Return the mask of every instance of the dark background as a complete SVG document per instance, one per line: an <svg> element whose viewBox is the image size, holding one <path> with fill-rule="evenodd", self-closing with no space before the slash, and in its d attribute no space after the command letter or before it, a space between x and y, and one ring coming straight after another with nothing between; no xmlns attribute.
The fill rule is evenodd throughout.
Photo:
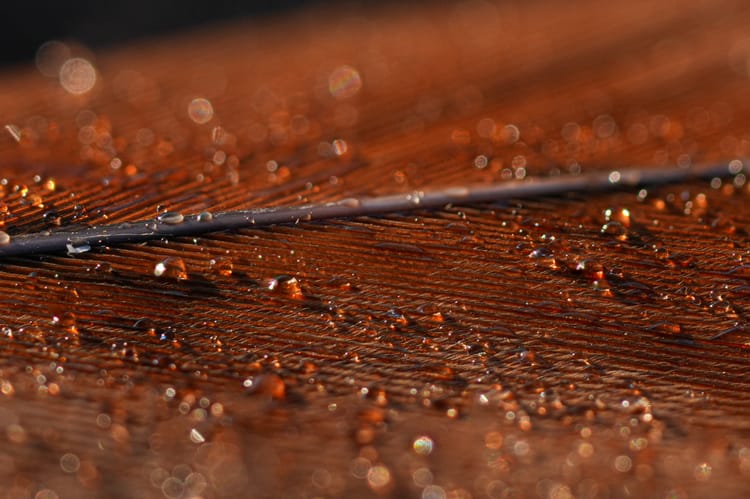
<svg viewBox="0 0 750 499"><path fill-rule="evenodd" d="M292 10L314 5L346 5L355 7L364 2L345 0L268 0L236 1L226 0L204 1L164 0L130 0L126 2L112 2L104 1L88 2L79 0L67 1L1 1L0 16L3 20L3 28L0 32L0 66L31 62L39 46L49 40L75 40L91 48L99 48L114 45L141 38L194 28L205 24L254 17L273 16Z"/></svg>

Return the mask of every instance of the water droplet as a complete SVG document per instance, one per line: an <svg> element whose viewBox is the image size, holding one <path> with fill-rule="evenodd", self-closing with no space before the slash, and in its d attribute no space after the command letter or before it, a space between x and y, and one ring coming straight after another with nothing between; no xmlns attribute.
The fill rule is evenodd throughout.
<svg viewBox="0 0 750 499"><path fill-rule="evenodd" d="M426 303L421 305L416 309L417 313L430 317L433 321L438 322L443 322L445 319L442 313L439 308L435 305L430 303Z"/></svg>
<svg viewBox="0 0 750 499"><path fill-rule="evenodd" d="M233 272L233 263L231 257L215 257L209 261L211 270L222 276L227 277L231 276Z"/></svg>
<svg viewBox="0 0 750 499"><path fill-rule="evenodd" d="M165 224L174 225L182 223L185 217L179 212L167 211L157 216L158 221Z"/></svg>
<svg viewBox="0 0 750 499"><path fill-rule="evenodd" d="M583 259L578 261L573 269L576 272L580 273L586 277L592 279L599 280L604 279L604 268L602 264L594 260L590 259Z"/></svg>
<svg viewBox="0 0 750 499"><path fill-rule="evenodd" d="M14 124L6 124L5 127L6 131L11 135L16 142L21 142L22 138L23 138L21 129L17 126Z"/></svg>
<svg viewBox="0 0 750 499"><path fill-rule="evenodd" d="M201 444L205 442L206 440L204 436L195 428L192 428L189 435L190 441L196 444Z"/></svg>
<svg viewBox="0 0 750 499"><path fill-rule="evenodd" d="M59 226L61 225L61 217L56 209L51 209L43 213L42 217L45 223L52 225Z"/></svg>
<svg viewBox="0 0 750 499"><path fill-rule="evenodd" d="M184 280L188 278L185 264L182 258L178 257L169 257L155 264L153 273L157 277L166 277L178 280Z"/></svg>
<svg viewBox="0 0 750 499"><path fill-rule="evenodd" d="M367 473L367 483L370 488L377 493L387 493L392 488L392 478L390 470L385 465L377 465L370 468Z"/></svg>
<svg viewBox="0 0 750 499"><path fill-rule="evenodd" d="M283 400L286 396L286 386L283 380L276 374L262 374L253 379L250 383L243 383L248 389L248 393L256 395L262 395L277 400Z"/></svg>
<svg viewBox="0 0 750 499"><path fill-rule="evenodd" d="M207 222L213 220L213 215L212 213L207 211L202 211L195 219L199 222Z"/></svg>
<svg viewBox="0 0 750 499"><path fill-rule="evenodd" d="M541 246L531 251L528 256L531 258L535 259L535 263L540 266L553 270L559 269L559 266L555 257L552 250L547 246Z"/></svg>
<svg viewBox="0 0 750 499"><path fill-rule="evenodd" d="M348 145L347 142L341 139L337 139L332 142L331 147L333 153L337 156L345 155L348 149Z"/></svg>
<svg viewBox="0 0 750 499"><path fill-rule="evenodd" d="M431 454L433 450L434 446L434 442L430 437L426 436L420 436L414 440L412 447L417 454L425 456Z"/></svg>
<svg viewBox="0 0 750 499"><path fill-rule="evenodd" d="M619 223L625 227L630 227L631 223L631 213L629 209L625 208L607 208L604 212L605 222L615 221Z"/></svg>
<svg viewBox="0 0 750 499"><path fill-rule="evenodd" d="M332 96L338 99L345 99L353 96L358 93L362 86L362 80L358 71L354 68L348 65L343 65L336 68L329 76L329 91Z"/></svg>
<svg viewBox="0 0 750 499"><path fill-rule="evenodd" d="M73 255L85 253L92 249L90 245L87 241L69 241L66 245L68 255Z"/></svg>
<svg viewBox="0 0 750 499"><path fill-rule="evenodd" d="M285 294L295 299L300 299L304 297L299 281L294 276L284 275L280 275L272 278L266 279L265 284L266 287L269 291L281 293Z"/></svg>
<svg viewBox="0 0 750 499"><path fill-rule="evenodd" d="M189 103L187 112L190 119L197 124L206 124L214 117L214 111L211 103L208 99L202 98L195 98Z"/></svg>
<svg viewBox="0 0 750 499"><path fill-rule="evenodd" d="M59 75L59 80L62 87L68 92L75 95L81 95L90 91L94 86L96 82L96 71L91 62L85 59L76 57L66 60L60 68Z"/></svg>
<svg viewBox="0 0 750 499"><path fill-rule="evenodd" d="M11 242L11 238L10 235L3 231L0 231L0 246L9 244Z"/></svg>
<svg viewBox="0 0 750 499"><path fill-rule="evenodd" d="M396 308L391 308L385 314L388 319L393 322L390 325L390 329L396 329L400 326L406 326L409 324L409 320L404 313L400 310Z"/></svg>
<svg viewBox="0 0 750 499"><path fill-rule="evenodd" d="M347 198L340 201L339 204L350 208L359 208L361 204L360 200L356 198Z"/></svg>
<svg viewBox="0 0 750 499"><path fill-rule="evenodd" d="M609 221L602 225L600 232L601 234L606 235L613 236L617 239L623 241L627 239L627 229L621 222L617 221Z"/></svg>

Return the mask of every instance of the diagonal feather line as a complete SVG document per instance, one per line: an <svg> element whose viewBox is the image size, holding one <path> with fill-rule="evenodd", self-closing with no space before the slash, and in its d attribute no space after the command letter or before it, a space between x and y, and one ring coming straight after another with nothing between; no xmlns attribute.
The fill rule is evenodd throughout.
<svg viewBox="0 0 750 499"><path fill-rule="evenodd" d="M4 233L0 234L5 242L0 248L0 257L66 252L72 255L86 252L96 247L145 242L149 240L185 236L196 236L208 233L281 224L294 224L304 221L317 221L336 218L351 218L363 216L380 216L419 209L439 209L449 205L466 205L529 197L561 195L570 192L601 192L640 186L675 183L695 179L705 179L735 175L742 172L735 161L729 167L725 164L693 167L631 168L571 176L532 178L526 180L453 187L374 197L351 198L325 203L231 211L213 214L209 212L186 216L176 213L165 213L152 220L95 226L75 231L45 231L11 237Z"/></svg>

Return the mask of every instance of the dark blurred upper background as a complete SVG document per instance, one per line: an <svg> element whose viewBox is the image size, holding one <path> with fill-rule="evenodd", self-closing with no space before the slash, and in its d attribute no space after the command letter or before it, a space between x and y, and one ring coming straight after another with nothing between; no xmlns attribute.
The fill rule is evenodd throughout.
<svg viewBox="0 0 750 499"><path fill-rule="evenodd" d="M7 1L0 4L0 15L5 23L0 33L0 66L31 62L39 45L50 40L74 40L94 49L121 44L131 40L195 28L207 24L256 17L281 15L286 12L315 5L343 5L347 7L356 7L365 2L348 0L250 0L246 1L218 0L211 1L189 0L130 0L126 2L99 2L80 0L62 1L47 0L38 2L20 1Z"/></svg>

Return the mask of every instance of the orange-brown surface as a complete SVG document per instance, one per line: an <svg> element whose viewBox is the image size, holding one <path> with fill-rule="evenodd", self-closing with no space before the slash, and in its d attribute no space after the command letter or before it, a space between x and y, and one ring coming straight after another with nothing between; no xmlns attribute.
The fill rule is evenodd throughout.
<svg viewBox="0 0 750 499"><path fill-rule="evenodd" d="M734 178L609 193L591 193L252 230L59 255L6 259L0 263L0 497L416 497L428 498L579 497L743 497L750 492L750 387L747 321L750 292L748 188L742 173ZM740 1L638 1L615 4L587 1L430 3L385 9L308 12L272 21L227 26L94 54L70 44L66 56L41 58L40 67L7 71L0 82L0 112L10 131L0 138L0 225L8 235L149 218L165 210L187 213L312 202L537 176L567 175L625 167L740 161L750 156L750 9ZM57 77L61 62L77 57L73 71Z"/></svg>

